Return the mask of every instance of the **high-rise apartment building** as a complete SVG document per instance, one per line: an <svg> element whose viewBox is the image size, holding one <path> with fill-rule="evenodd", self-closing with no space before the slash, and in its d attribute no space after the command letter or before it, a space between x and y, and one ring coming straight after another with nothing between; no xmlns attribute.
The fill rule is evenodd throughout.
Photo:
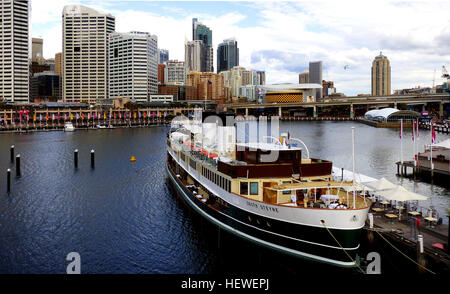
<svg viewBox="0 0 450 294"><path fill-rule="evenodd" d="M230 88L230 93L231 97L237 97L239 94L239 88L243 86L250 85L254 85L253 72L254 71L248 70L241 66L234 66L231 70L225 71L220 72L224 79L224 86Z"/></svg>
<svg viewBox="0 0 450 294"><path fill-rule="evenodd" d="M57 75L62 76L62 53L60 52L55 54L55 66L54 70Z"/></svg>
<svg viewBox="0 0 450 294"><path fill-rule="evenodd" d="M253 84L253 71L251 70L243 70L241 74L242 80L242 86L251 85Z"/></svg>
<svg viewBox="0 0 450 294"><path fill-rule="evenodd" d="M322 61L316 61L314 62L309 62L309 77L310 83L313 83L322 85ZM316 98L321 98L323 97L322 92L322 88L316 90Z"/></svg>
<svg viewBox="0 0 450 294"><path fill-rule="evenodd" d="M192 18L192 30L193 34L192 41L198 40L202 40L201 49L201 72L214 72L213 57L214 59L213 53L212 36L212 32L209 27L199 22L197 18Z"/></svg>
<svg viewBox="0 0 450 294"><path fill-rule="evenodd" d="M11 0L2 0L0 3L0 101L23 102L29 102L29 20L30 4L28 0L17 1Z"/></svg>
<svg viewBox="0 0 450 294"><path fill-rule="evenodd" d="M188 72L193 71L197 71L201 72L202 64L202 41L200 40L196 40L192 41L187 41L185 44L185 61L186 71Z"/></svg>
<svg viewBox="0 0 450 294"><path fill-rule="evenodd" d="M166 62L166 66L164 70L164 80L166 84L171 84L184 85L186 82L186 70L185 63L182 61L174 60L170 60Z"/></svg>
<svg viewBox="0 0 450 294"><path fill-rule="evenodd" d="M112 15L103 13L82 5L69 5L64 7L62 16L63 20L62 24L63 32L63 100L69 102L78 102L82 101L90 103L94 103L98 100L108 98L108 88L107 90L108 72L107 36L115 30L115 19Z"/></svg>
<svg viewBox="0 0 450 294"><path fill-rule="evenodd" d="M372 82L372 92L371 90L373 96L377 96L390 95L391 93L391 70L390 63L387 57L380 52L380 55L376 56L372 64L371 72Z"/></svg>
<svg viewBox="0 0 450 294"><path fill-rule="evenodd" d="M159 51L158 64L162 64L168 61L169 59L169 50L165 49L159 49Z"/></svg>
<svg viewBox="0 0 450 294"><path fill-rule="evenodd" d="M109 68L108 77L109 96L111 99L119 97L134 99L137 101L149 101L150 94L158 94L158 57L159 53L157 45L157 36L142 32L119 33L115 32L109 35L108 42L108 70Z"/></svg>
<svg viewBox="0 0 450 294"><path fill-rule="evenodd" d="M188 86L192 86L196 87L196 100L213 100L219 103L224 101L224 88L223 77L222 75L210 72L199 72L193 71L187 74L186 82Z"/></svg>
<svg viewBox="0 0 450 294"><path fill-rule="evenodd" d="M307 70L303 71L303 72L299 74L299 84L311 83L310 82L309 72L310 71Z"/></svg>
<svg viewBox="0 0 450 294"><path fill-rule="evenodd" d="M32 62L36 62L38 61L37 58L39 57L43 57L43 39L41 38L32 38Z"/></svg>
<svg viewBox="0 0 450 294"><path fill-rule="evenodd" d="M217 52L217 73L224 71L229 70L235 66L239 66L239 49L237 46L237 41L234 39L227 39L218 45Z"/></svg>
<svg viewBox="0 0 450 294"><path fill-rule="evenodd" d="M266 83L266 78L265 71L256 71L257 78L257 82L256 85L265 85Z"/></svg>

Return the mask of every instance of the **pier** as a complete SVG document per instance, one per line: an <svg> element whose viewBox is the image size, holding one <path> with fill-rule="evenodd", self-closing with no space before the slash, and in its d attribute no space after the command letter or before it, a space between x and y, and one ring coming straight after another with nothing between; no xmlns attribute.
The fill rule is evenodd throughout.
<svg viewBox="0 0 450 294"><path fill-rule="evenodd" d="M56 130L63 130L65 122L71 122L76 129L96 129L100 126L113 128L118 127L140 127L154 125L165 125L169 123L173 117L181 114L185 115L189 112L198 109L193 107L176 108L164 107L157 108L114 109L113 108L103 109L80 108L76 109L71 108L53 109L13 110L14 109L0 110L0 132L26 132Z"/></svg>
<svg viewBox="0 0 450 294"><path fill-rule="evenodd" d="M444 224L437 219L427 216L426 212L420 211L410 211L406 212L406 209L400 209L385 202L376 202L372 207L370 212L373 214L373 225L371 228L368 220L367 224L368 240L373 239L373 234L378 233L390 240L391 244L403 251L410 256L416 252L417 254L414 259L420 264L428 264L434 267L445 268L450 266L450 256L448 252L448 246L449 226ZM421 235L423 242L423 253L419 253L419 248L418 236ZM416 218L420 224L418 227Z"/></svg>

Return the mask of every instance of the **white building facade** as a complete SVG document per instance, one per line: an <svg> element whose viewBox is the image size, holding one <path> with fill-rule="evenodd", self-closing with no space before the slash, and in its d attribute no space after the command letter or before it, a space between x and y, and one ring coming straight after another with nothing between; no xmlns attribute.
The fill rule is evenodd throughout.
<svg viewBox="0 0 450 294"><path fill-rule="evenodd" d="M108 57L109 63L108 67L109 71L108 77L109 97L111 99L120 97L134 99L137 101L149 101L150 95L158 93L157 83L158 67L158 59L159 51L157 45L157 36L144 32L139 32L119 33L115 32L109 35L108 44Z"/></svg>
<svg viewBox="0 0 450 294"><path fill-rule="evenodd" d="M82 102L94 103L101 99L108 98L108 90L107 84L108 78L107 36L115 30L115 19L112 15L99 12L91 8L81 5L69 5L64 7L62 16L63 22L63 51L62 55L63 77L63 100L67 102Z"/></svg>
<svg viewBox="0 0 450 294"><path fill-rule="evenodd" d="M28 0L24 1L2 0L0 3L0 101L21 102L29 102L29 20L30 4Z"/></svg>

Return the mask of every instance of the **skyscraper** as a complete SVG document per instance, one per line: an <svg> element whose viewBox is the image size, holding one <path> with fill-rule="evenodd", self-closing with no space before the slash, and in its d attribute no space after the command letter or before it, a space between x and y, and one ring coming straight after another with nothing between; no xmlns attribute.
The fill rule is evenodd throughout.
<svg viewBox="0 0 450 294"><path fill-rule="evenodd" d="M168 61L169 59L169 50L165 49L159 49L159 51L158 64L162 64Z"/></svg>
<svg viewBox="0 0 450 294"><path fill-rule="evenodd" d="M322 61L317 61L313 62L309 62L309 78L310 82L308 83L313 83L322 85ZM322 98L322 88L316 90L316 98Z"/></svg>
<svg viewBox="0 0 450 294"><path fill-rule="evenodd" d="M266 83L266 78L265 71L258 71L256 72L257 76L257 85L265 85Z"/></svg>
<svg viewBox="0 0 450 294"><path fill-rule="evenodd" d="M108 66L109 71L108 78L109 96L111 99L119 97L134 99L138 101L148 101L151 94L158 94L158 59L159 51L157 47L157 36L142 32L119 33L115 32L109 35L108 46L109 61Z"/></svg>
<svg viewBox="0 0 450 294"><path fill-rule="evenodd" d="M239 49L237 46L237 41L234 39L227 39L218 45L217 52L217 73L220 73L222 71L229 70L235 66L239 66Z"/></svg>
<svg viewBox="0 0 450 294"><path fill-rule="evenodd" d="M30 5L28 0L21 1L7 0L2 0L0 3L0 101L25 102L29 101L29 17Z"/></svg>
<svg viewBox="0 0 450 294"><path fill-rule="evenodd" d="M54 70L57 75L62 76L62 53L60 52L55 54L55 68Z"/></svg>
<svg viewBox="0 0 450 294"><path fill-rule="evenodd" d="M311 83L310 82L309 72L310 71L307 70L303 71L303 72L299 74L299 84Z"/></svg>
<svg viewBox="0 0 450 294"><path fill-rule="evenodd" d="M91 8L81 5L69 5L64 7L63 14L63 100L69 102L83 102L93 103L100 99L104 99L108 97L108 91L107 87L108 75L107 36L115 30L115 19L112 15L99 12Z"/></svg>
<svg viewBox="0 0 450 294"><path fill-rule="evenodd" d="M391 93L391 70L390 63L387 57L380 52L380 55L376 56L372 64L371 72L372 82L372 92L371 90L373 96L377 96L390 95Z"/></svg>
<svg viewBox="0 0 450 294"><path fill-rule="evenodd" d="M187 41L185 44L185 64L187 73L189 73L189 71L197 71L201 72L202 68L202 41L200 40L196 40L192 41Z"/></svg>
<svg viewBox="0 0 450 294"><path fill-rule="evenodd" d="M201 72L214 72L213 59L212 34L212 31L205 25L199 22L197 18L193 18L192 22L193 30L193 41L198 40L202 40L201 51Z"/></svg>

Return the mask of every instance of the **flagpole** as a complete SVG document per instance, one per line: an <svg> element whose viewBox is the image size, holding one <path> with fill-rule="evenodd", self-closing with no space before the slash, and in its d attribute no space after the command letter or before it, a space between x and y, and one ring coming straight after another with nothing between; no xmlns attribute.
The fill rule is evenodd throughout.
<svg viewBox="0 0 450 294"><path fill-rule="evenodd" d="M356 128L352 127L352 162L353 168L352 166L353 172L353 209L357 208L356 207L356 197L355 180L355 141L355 137L354 135L355 129Z"/></svg>
<svg viewBox="0 0 450 294"><path fill-rule="evenodd" d="M430 164L431 172L431 176L433 176L433 157L432 152L433 136L433 131L434 131L433 129L434 125L433 127L433 123L431 120L431 125L430 130L431 134L430 134L431 139L430 150Z"/></svg>
<svg viewBox="0 0 450 294"><path fill-rule="evenodd" d="M402 135L403 131L403 119L401 119L400 126L400 131L401 147L400 154L401 170L401 175L403 175L403 133Z"/></svg>
<svg viewBox="0 0 450 294"><path fill-rule="evenodd" d="M418 136L418 119L416 119L414 131L415 132L414 147L414 165L416 168L417 164L417 160L418 148L417 144Z"/></svg>

